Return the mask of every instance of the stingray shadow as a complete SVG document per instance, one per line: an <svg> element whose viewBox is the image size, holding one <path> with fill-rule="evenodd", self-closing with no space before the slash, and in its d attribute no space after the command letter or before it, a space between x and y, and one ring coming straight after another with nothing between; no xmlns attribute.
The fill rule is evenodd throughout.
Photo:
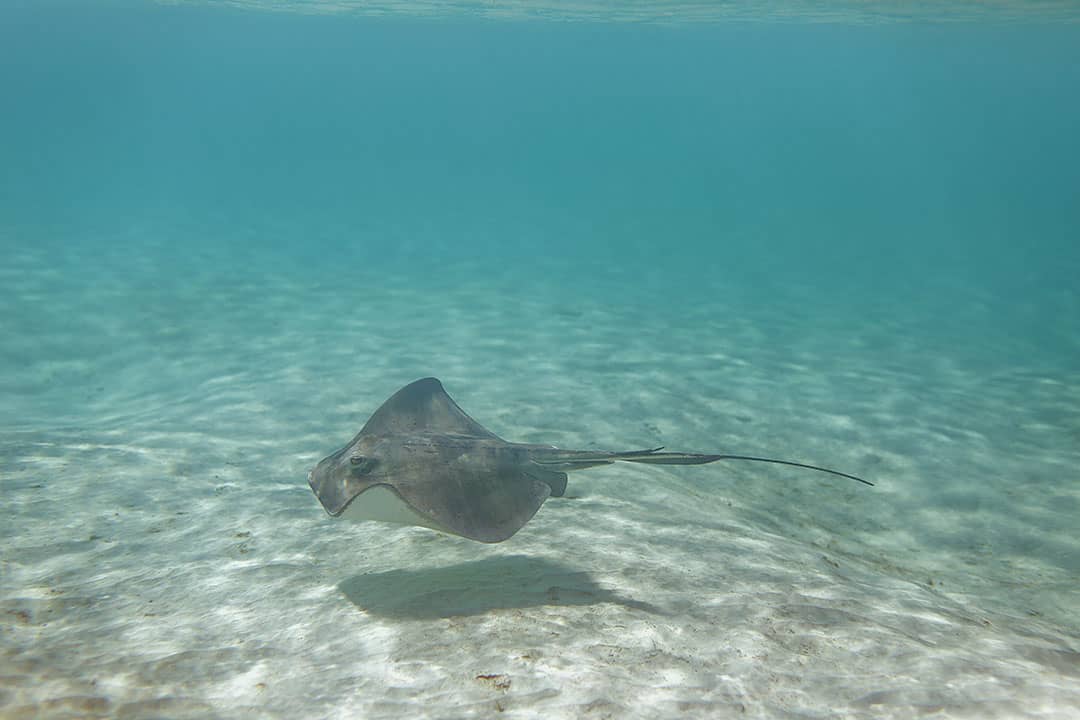
<svg viewBox="0 0 1080 720"><path fill-rule="evenodd" d="M542 559L519 555L492 557L444 567L411 570L403 569L355 575L339 583L338 587L354 605L366 612L380 616L414 619L427 619L477 615L494 610L546 606L567 606L612 603L632 609L660 615L660 608L625 597L596 583L588 573Z"/></svg>

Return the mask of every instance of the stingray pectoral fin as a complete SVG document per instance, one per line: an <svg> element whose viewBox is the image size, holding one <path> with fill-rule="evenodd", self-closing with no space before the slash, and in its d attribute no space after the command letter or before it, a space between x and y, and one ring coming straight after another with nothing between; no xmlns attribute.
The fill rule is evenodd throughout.
<svg viewBox="0 0 1080 720"><path fill-rule="evenodd" d="M363 427L360 434L383 434L388 435L409 432L423 431L449 433L493 439L500 439L467 415L447 393L438 379L429 377L411 383L398 391L381 405Z"/></svg>
<svg viewBox="0 0 1080 720"><path fill-rule="evenodd" d="M393 491L421 518L408 523L434 529L481 542L494 543L508 539L530 520L543 503L552 493L552 488L547 482L529 475L520 468L512 469L464 472L450 467L437 467L421 476L386 481Z"/></svg>

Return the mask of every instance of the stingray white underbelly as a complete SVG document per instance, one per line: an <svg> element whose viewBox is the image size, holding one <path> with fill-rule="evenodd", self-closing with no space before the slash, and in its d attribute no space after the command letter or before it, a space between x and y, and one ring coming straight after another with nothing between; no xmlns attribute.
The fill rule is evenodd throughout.
<svg viewBox="0 0 1080 720"><path fill-rule="evenodd" d="M432 519L422 515L406 502L392 489L386 485L375 485L356 496L345 508L340 517L352 521L376 521L403 525L424 527L445 532L449 531Z"/></svg>

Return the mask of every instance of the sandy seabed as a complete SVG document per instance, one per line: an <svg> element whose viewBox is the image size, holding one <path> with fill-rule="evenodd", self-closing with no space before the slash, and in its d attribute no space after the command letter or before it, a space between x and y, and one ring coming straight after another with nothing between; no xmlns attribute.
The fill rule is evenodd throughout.
<svg viewBox="0 0 1080 720"><path fill-rule="evenodd" d="M444 269L441 285L391 271L352 280L293 272L268 260L124 252L23 249L3 272L0 310L7 324L0 389L6 406L0 431L0 710L2 717L613 717L1080 717L1080 541L1074 529L1080 506L1080 376L1051 370L1037 359L996 374L923 349L912 321L876 318L807 330L796 303L747 311L724 295L676 313L657 307L662 291L642 284L637 305L606 300L602 289L574 295L531 277L486 280L467 265ZM788 468L734 463L692 468L624 466L575 472L565 498L549 500L526 527L506 543L488 546L416 528L338 522L325 515L304 482L317 459L344 444L393 390L423 375L437 375L465 410L503 438L565 447L743 452L829 465L873 479L876 487Z"/></svg>

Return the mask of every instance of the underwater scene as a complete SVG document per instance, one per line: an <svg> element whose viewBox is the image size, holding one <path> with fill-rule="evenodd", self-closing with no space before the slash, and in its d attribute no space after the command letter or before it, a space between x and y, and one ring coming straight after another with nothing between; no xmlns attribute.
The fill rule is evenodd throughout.
<svg viewBox="0 0 1080 720"><path fill-rule="evenodd" d="M209 2L15 0L0 8L0 718L1080 718L1080 6L1070 2L835 2L260 0Z"/></svg>

